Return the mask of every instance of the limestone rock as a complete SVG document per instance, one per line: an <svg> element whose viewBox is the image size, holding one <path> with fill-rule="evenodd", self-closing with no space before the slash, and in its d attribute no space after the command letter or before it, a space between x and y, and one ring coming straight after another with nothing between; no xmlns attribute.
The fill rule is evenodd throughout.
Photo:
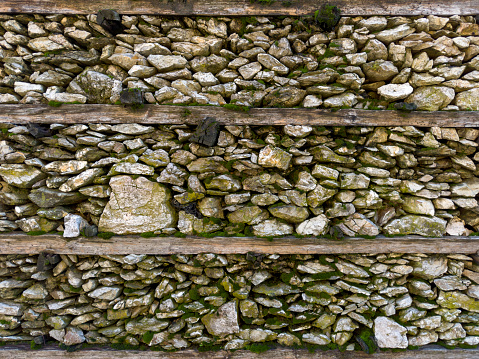
<svg viewBox="0 0 479 359"><path fill-rule="evenodd" d="M75 204L81 202L87 198L80 193L76 192L63 192L56 189L52 189L45 187L40 187L42 188L32 190L28 196L29 199L39 207L44 208L48 208L65 205Z"/></svg>
<svg viewBox="0 0 479 359"><path fill-rule="evenodd" d="M419 234L418 235L439 237L444 235L447 222L441 218L435 217L428 217L413 215L409 215L396 219L395 219L383 227L384 232L390 235Z"/></svg>
<svg viewBox="0 0 479 359"><path fill-rule="evenodd" d="M479 88L475 88L470 90L459 93L456 97L455 100L456 105L458 106L460 110L472 110L476 111L479 110Z"/></svg>
<svg viewBox="0 0 479 359"><path fill-rule="evenodd" d="M88 103L98 103L103 104L110 103L114 103L119 99L122 88L122 85L120 81L113 79L102 73L90 70L86 70L78 75L69 85L67 92L76 93L80 92L80 94L86 96Z"/></svg>
<svg viewBox="0 0 479 359"><path fill-rule="evenodd" d="M214 313L208 314L202 317L201 320L204 325L209 333L214 336L223 337L230 334L238 333L240 330L238 322L238 305L237 301L232 301L223 305Z"/></svg>
<svg viewBox="0 0 479 359"><path fill-rule="evenodd" d="M451 103L454 98L455 94L454 89L448 87L442 86L428 86L417 88L410 96L406 98L405 103L412 103L416 104L418 110L435 111L442 109Z"/></svg>
<svg viewBox="0 0 479 359"><path fill-rule="evenodd" d="M400 325L390 318L381 316L375 318L374 323L374 334L379 348L400 348L404 349L408 347L408 340L406 335L407 329Z"/></svg>
<svg viewBox="0 0 479 359"><path fill-rule="evenodd" d="M258 160L258 164L265 167L276 167L285 170L289 167L293 156L289 153L279 148L268 145L261 150L259 154Z"/></svg>
<svg viewBox="0 0 479 359"><path fill-rule="evenodd" d="M289 224L280 222L276 219L268 219L252 227L253 233L255 236L262 237L270 237L288 235L293 233L293 226Z"/></svg>
<svg viewBox="0 0 479 359"><path fill-rule="evenodd" d="M176 214L169 201L171 196L169 190L161 184L152 182L143 177L139 177L135 180L128 176L117 176L110 179L110 185L112 192L110 199L101 216L99 224L99 231L104 232L112 232L118 234L128 234L148 232L153 232L164 228L168 228L174 226L176 219Z"/></svg>
<svg viewBox="0 0 479 359"><path fill-rule="evenodd" d="M33 167L22 164L2 164L0 167L0 175L4 181L11 185L22 188L31 188L33 184L45 178L46 176L44 173Z"/></svg>
<svg viewBox="0 0 479 359"><path fill-rule="evenodd" d="M183 56L163 55L152 55L147 56L147 61L157 69L161 73L162 73L174 70L181 69L185 68L188 62Z"/></svg>
<svg viewBox="0 0 479 359"><path fill-rule="evenodd" d="M410 84L407 83L403 84L390 84L382 86L378 88L378 94L388 101L396 101L402 99L404 99L413 93L413 88Z"/></svg>
<svg viewBox="0 0 479 359"><path fill-rule="evenodd" d="M301 235L307 235L318 236L326 234L327 232L329 221L327 217L323 214L314 217L306 220L299 224L296 228L296 232Z"/></svg>

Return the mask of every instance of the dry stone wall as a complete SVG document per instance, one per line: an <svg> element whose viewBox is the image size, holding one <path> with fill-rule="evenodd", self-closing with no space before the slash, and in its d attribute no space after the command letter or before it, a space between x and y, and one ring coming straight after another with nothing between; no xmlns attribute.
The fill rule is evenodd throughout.
<svg viewBox="0 0 479 359"><path fill-rule="evenodd" d="M479 27L473 16L429 17L343 17L332 32L324 32L310 19L289 17L208 18L140 16L122 16L122 28L112 29L114 36L99 25L97 16L23 15L0 15L0 103L118 103L122 89L141 89L147 103L171 104L228 105L255 107L348 107L372 109L402 107L404 101L417 110L479 110Z"/></svg>
<svg viewBox="0 0 479 359"><path fill-rule="evenodd" d="M300 236L366 236L415 234L425 236L468 235L479 230L479 208L476 198L479 192L478 145L479 128L418 128L411 126L381 127L241 126L221 126L210 120L208 138L204 137L204 126L172 125L147 126L136 124L107 125L103 124L3 126L0 163L2 216L0 227L2 231L21 230L27 232L61 231L67 237L94 235L99 231L120 234L193 235L250 235L270 237L294 234ZM192 141L213 141L214 145L206 146Z"/></svg>
<svg viewBox="0 0 479 359"><path fill-rule="evenodd" d="M479 266L471 257L460 255L439 256L418 254L410 255L393 254L363 255L235 255L216 255L212 254L161 256L142 255L114 256L42 255L37 256L19 255L0 255L0 333L2 342L30 341L41 344L53 341L75 349L83 343L98 345L114 344L123 348L142 346L172 350L194 347L233 350L245 348L262 351L269 346L308 346L312 348L374 351L377 347L405 349L438 342L451 346L475 346L479 344Z"/></svg>

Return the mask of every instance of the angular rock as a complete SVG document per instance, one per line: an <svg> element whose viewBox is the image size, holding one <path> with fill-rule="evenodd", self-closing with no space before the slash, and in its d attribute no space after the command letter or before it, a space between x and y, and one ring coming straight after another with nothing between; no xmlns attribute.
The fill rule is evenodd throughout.
<svg viewBox="0 0 479 359"><path fill-rule="evenodd" d="M408 347L408 340L406 335L407 329L400 325L390 318L381 316L375 318L374 323L374 335L376 339L379 348L400 348L404 349Z"/></svg>
<svg viewBox="0 0 479 359"><path fill-rule="evenodd" d="M279 236L288 235L293 233L293 226L289 224L280 222L276 219L268 219L252 227L253 233L255 236L262 237L272 237Z"/></svg>
<svg viewBox="0 0 479 359"><path fill-rule="evenodd" d="M196 143L211 147L216 145L218 139L220 126L214 118L208 117L201 121L197 127L194 134L190 137L190 141Z"/></svg>
<svg viewBox="0 0 479 359"><path fill-rule="evenodd" d="M258 164L265 167L276 167L285 171L289 166L291 162L293 155L279 148L268 145L261 150L259 154L258 160Z"/></svg>
<svg viewBox="0 0 479 359"><path fill-rule="evenodd" d="M444 235L447 222L441 218L433 217L432 218L414 215L408 215L400 218L395 219L383 227L384 233L391 235L399 235L414 234L432 237L440 237Z"/></svg>
<svg viewBox="0 0 479 359"><path fill-rule="evenodd" d="M405 103L412 103L416 104L418 110L435 111L442 109L451 103L454 98L455 94L454 90L448 87L442 86L428 86L417 88L410 96L406 98Z"/></svg>
<svg viewBox="0 0 479 359"><path fill-rule="evenodd" d="M185 68L188 62L183 56L163 55L149 55L147 58L148 62L152 65L161 73L169 72L170 71Z"/></svg>
<svg viewBox="0 0 479 359"><path fill-rule="evenodd" d="M410 84L407 83L403 84L390 84L382 86L378 88L378 94L388 101L396 101L402 99L404 99L413 93L413 88Z"/></svg>
<svg viewBox="0 0 479 359"><path fill-rule="evenodd" d="M40 187L42 188L32 190L28 196L29 199L39 207L44 208L48 208L65 205L75 204L84 201L87 197L77 192L63 192L59 190L55 189L51 189L46 187Z"/></svg>
<svg viewBox="0 0 479 359"><path fill-rule="evenodd" d="M214 313L208 314L202 317L201 320L204 325L209 333L214 336L221 337L225 337L226 335L238 333L240 330L238 320L238 305L237 301L232 301L223 305Z"/></svg>
<svg viewBox="0 0 479 359"><path fill-rule="evenodd" d="M309 235L318 236L323 235L327 233L329 221L324 214L322 214L315 217L306 220L299 224L296 228L296 232L301 235Z"/></svg>
<svg viewBox="0 0 479 359"><path fill-rule="evenodd" d="M176 213L170 203L171 196L169 190L161 184L152 182L143 177L139 177L135 180L128 176L117 176L110 179L110 185L112 192L110 199L100 218L99 225L99 231L104 232L112 232L118 234L128 234L148 232L153 232L165 228L169 228L174 226L176 222Z"/></svg>
<svg viewBox="0 0 479 359"><path fill-rule="evenodd" d="M45 178L46 176L44 173L33 167L22 164L2 164L0 167L0 175L3 179L7 183L16 187L23 188L31 188L33 184Z"/></svg>

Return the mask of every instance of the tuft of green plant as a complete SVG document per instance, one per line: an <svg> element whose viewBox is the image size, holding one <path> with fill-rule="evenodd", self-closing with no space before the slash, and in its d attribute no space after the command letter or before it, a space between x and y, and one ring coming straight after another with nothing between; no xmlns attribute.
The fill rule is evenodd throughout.
<svg viewBox="0 0 479 359"><path fill-rule="evenodd" d="M82 103L78 101L68 102L64 102L54 101L52 100L48 102L48 105L52 107L59 107L64 104L82 104Z"/></svg>
<svg viewBox="0 0 479 359"><path fill-rule="evenodd" d="M33 339L30 343L30 349L33 350L38 350L42 348L44 346L41 344L37 344Z"/></svg>
<svg viewBox="0 0 479 359"><path fill-rule="evenodd" d="M101 232L97 234L98 237L104 239L108 239L112 238L115 234L111 232Z"/></svg>
<svg viewBox="0 0 479 359"><path fill-rule="evenodd" d="M144 238L150 238L158 236L153 232L143 232L145 233L141 233L140 236Z"/></svg>
<svg viewBox="0 0 479 359"><path fill-rule="evenodd" d="M174 233L174 236L180 238L185 238L187 235L179 231L178 231Z"/></svg>
<svg viewBox="0 0 479 359"><path fill-rule="evenodd" d="M142 339L144 343L149 344L153 338L154 334L153 332L149 331L148 331L143 334Z"/></svg>
<svg viewBox="0 0 479 359"><path fill-rule="evenodd" d="M244 106L238 105L231 103L227 104L222 105L222 107L230 110L237 111L241 111L247 113L248 113L250 109L248 106Z"/></svg>
<svg viewBox="0 0 479 359"><path fill-rule="evenodd" d="M27 232L27 235L35 236L40 235L46 234L48 232L42 231L29 231L31 232Z"/></svg>
<svg viewBox="0 0 479 359"><path fill-rule="evenodd" d="M341 16L341 10L337 6L328 4L324 4L320 9L315 11L313 17L314 21L325 31L332 31L338 23Z"/></svg>

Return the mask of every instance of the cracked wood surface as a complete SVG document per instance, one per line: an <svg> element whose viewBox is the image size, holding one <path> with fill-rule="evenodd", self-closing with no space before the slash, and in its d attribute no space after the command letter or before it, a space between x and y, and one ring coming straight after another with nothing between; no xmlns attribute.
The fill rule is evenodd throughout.
<svg viewBox="0 0 479 359"><path fill-rule="evenodd" d="M190 236L185 238L169 237L162 237L144 238L140 236L132 235L114 236L108 240L96 237L68 240L59 235L46 234L37 236L33 236L22 233L8 233L0 235L0 254L37 254L43 252L50 252L60 254L102 255L107 254L155 254L159 255L211 253L224 254L244 254L250 252L269 254L336 254L359 253L432 253L455 254L473 254L479 251L479 237L459 237L426 238L418 236L407 236L391 238L380 236L374 239L352 238L345 238L340 240L326 239L289 237L270 240L264 238L248 237L219 237L207 238Z"/></svg>
<svg viewBox="0 0 479 359"><path fill-rule="evenodd" d="M409 112L395 111L366 110L346 109L334 111L322 109L286 108L254 108L247 112L231 110L222 107L206 106L145 105L142 109L133 109L117 105L90 104L86 105L63 105L59 107L53 107L46 105L0 105L0 123L26 124L31 123L59 123L66 124L89 123L106 123L110 124L129 123L156 124L196 124L207 117L213 117L222 125L285 125L289 124L302 125L337 126L400 126L411 125L421 127L437 126L442 127L479 127L479 111L436 111L432 112L418 111Z"/></svg>
<svg viewBox="0 0 479 359"><path fill-rule="evenodd" d="M89 349L84 349L74 352L68 352L61 350L57 347L48 347L44 349L32 351L26 346L7 346L0 350L0 358L29 359L33 356L38 359L55 359L60 358L83 359L109 359L113 358L144 359L238 359L345 359L353 358L358 359L453 359L475 359L479 357L479 349L455 349L449 350L435 345L431 345L414 351L409 350L399 352L383 351L372 354L356 351L352 352L335 350L311 353L305 350L283 348L270 350L259 354L244 350L240 350L232 352L224 351L216 351L200 352L191 349L174 352L133 351L127 350L123 351L113 350L107 348Z"/></svg>
<svg viewBox="0 0 479 359"><path fill-rule="evenodd" d="M249 0L94 0L78 0L74 1L64 0L1 0L0 5L0 13L87 14L95 13L102 9L113 9L122 14L167 15L180 15L223 16L280 15L301 16L313 14L325 1L309 0L273 0L270 5ZM341 9L344 16L365 15L448 15L476 15L479 11L479 2L475 0L461 0L452 2L447 0L420 0L416 1L406 0L336 0L332 3Z"/></svg>

